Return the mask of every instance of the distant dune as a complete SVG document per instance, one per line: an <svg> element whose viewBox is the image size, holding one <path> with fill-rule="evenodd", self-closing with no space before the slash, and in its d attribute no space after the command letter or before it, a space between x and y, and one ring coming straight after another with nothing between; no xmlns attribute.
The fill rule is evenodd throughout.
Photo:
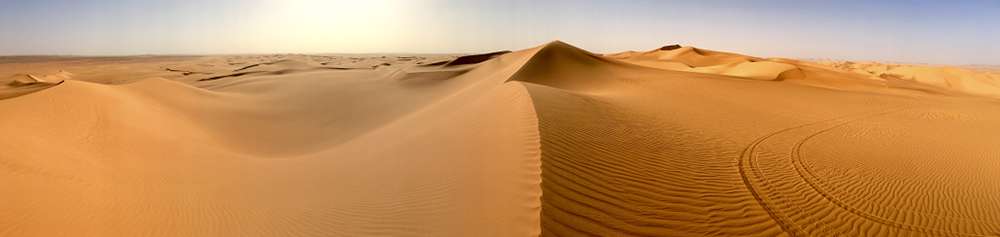
<svg viewBox="0 0 1000 237"><path fill-rule="evenodd" d="M763 58L672 44L654 50L600 55L557 41L533 48L456 57L444 55L270 55L4 60L0 65L0 215L0 236L709 236L1000 236L1000 132L1000 73L985 67L972 68Z"/></svg>
<svg viewBox="0 0 1000 237"><path fill-rule="evenodd" d="M735 54L674 45L668 45L656 50L644 52L627 52L608 55L610 57L641 65L671 70L685 71L724 75L763 80L774 80L799 79L804 76L801 70L795 65L776 61L770 61L758 58Z"/></svg>
<svg viewBox="0 0 1000 237"><path fill-rule="evenodd" d="M950 66L906 65L880 63L876 62L820 61L819 64L876 78L880 78L895 86L904 87L910 85L924 85L943 90L991 97L1000 98L1000 71L983 68L984 70L973 67L965 68Z"/></svg>

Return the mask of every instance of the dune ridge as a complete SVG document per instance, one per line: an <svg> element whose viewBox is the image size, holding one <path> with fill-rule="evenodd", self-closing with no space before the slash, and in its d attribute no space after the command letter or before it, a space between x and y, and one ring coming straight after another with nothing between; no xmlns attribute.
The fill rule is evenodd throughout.
<svg viewBox="0 0 1000 237"><path fill-rule="evenodd" d="M77 81L0 102L7 119L0 130L25 136L3 137L3 195L12 197L4 206L0 229L4 235L63 235L92 236L125 235L202 236L235 235L431 235L466 236L485 231L501 236L537 234L538 176L537 128L529 97L517 85L503 84L505 71L518 61L485 63L459 77L439 81L433 86L417 88L396 83L387 71L361 71L335 75L324 71L213 80L212 89L199 89L183 83L162 79L149 79L123 85L106 85ZM371 98L364 94L399 92L397 97ZM74 117L73 121L56 122L45 119ZM454 125L469 129L441 129ZM64 149L44 149L53 145Z"/></svg>
<svg viewBox="0 0 1000 237"><path fill-rule="evenodd" d="M868 188L866 193L885 198L884 189L899 192L950 192L940 184L913 186L883 183L865 184L864 180L881 179L870 167L838 164L836 155L823 160L842 170L865 171L868 177L825 181L832 173L817 173L802 164L807 156L802 147L809 140L831 130L893 114L893 108L904 108L909 114L941 109L949 105L919 103L888 91L870 95L871 88L854 92L819 90L796 83L761 84L752 86L743 81L687 74L671 77L665 72L647 74L648 70L628 69L610 63L587 66L619 70L614 73L599 74L592 68L578 74L568 74L548 65L544 81L527 79L541 122L543 163L543 233L555 235L649 235L664 236L687 235L919 235L986 236L997 232L992 211L958 213L939 208L954 200L942 198L931 200L894 200L877 203L853 196L851 191L829 191ZM979 207L991 207L996 196L978 197L968 192L986 195L991 188L964 189L962 202ZM586 57L568 57L585 53L562 47L564 57L546 62L560 62L565 65L596 61ZM899 178L894 181L944 182L936 174L910 172L911 178ZM959 131L952 140L990 140ZM961 153L960 157L974 164L990 157ZM578 87L583 83L600 84L601 93ZM791 162L785 162L787 149L786 141L799 141L791 150ZM878 159L871 155L853 153L851 160ZM850 131L867 133L880 126L868 125ZM675 102L647 100L666 93ZM883 147L881 154L913 154ZM810 145L813 150L829 154L837 154L828 149ZM760 135L736 135L762 129L776 132L755 132ZM935 123L942 127L968 126L963 124ZM809 110L802 106L817 106L831 111ZM907 202L904 209L883 208ZM995 122L980 121L979 126L996 126ZM814 114L791 116L794 110ZM945 216L938 214L913 215L927 212L952 214ZM740 114L740 120L732 120L730 113ZM921 121L908 116L898 121ZM546 82L552 80L566 80L564 84ZM878 142L856 146L882 146ZM807 136L787 136L801 131ZM768 101L762 104L751 104L747 101ZM735 165L725 157L738 158ZM737 113L747 108L757 112ZM793 121L778 122L782 116ZM905 142L891 147L908 147ZM708 107L725 109L702 111ZM992 102L977 105L991 107ZM983 118L997 115L978 114ZM895 130L906 126L890 126ZM739 150L741 144L751 144Z"/></svg>
<svg viewBox="0 0 1000 237"><path fill-rule="evenodd" d="M626 52L607 55L610 57L641 65L671 70L684 71L731 76L759 80L773 80L800 79L805 77L804 73L796 65L773 60L769 60L731 53L707 50L693 47L676 45L668 45L660 48L644 52Z"/></svg>
<svg viewBox="0 0 1000 237"><path fill-rule="evenodd" d="M8 82L4 85L0 87L0 100L28 94L38 91L60 84L65 80L70 78L73 75L64 71L57 74L40 77L30 74L16 74L10 77Z"/></svg>
<svg viewBox="0 0 1000 237"><path fill-rule="evenodd" d="M296 55L211 57L86 63L97 71L57 72L62 84L46 84L50 77L19 76L1 94L31 87L27 92L0 98L1 132L16 136L0 136L0 195L8 198L0 207L0 236L484 236L821 236L908 235L987 236L1000 234L1000 190L991 185L998 177L996 135L980 131L1000 128L1000 108L988 93L969 93L972 83L945 70L949 88L901 74L856 72L850 67L787 59L766 59L671 44L652 51L599 55L557 40L534 48L464 56L312 56ZM136 69L140 79L118 78L115 63ZM36 66L46 73L76 64L55 63ZM901 87L891 80L908 80L913 83Z"/></svg>

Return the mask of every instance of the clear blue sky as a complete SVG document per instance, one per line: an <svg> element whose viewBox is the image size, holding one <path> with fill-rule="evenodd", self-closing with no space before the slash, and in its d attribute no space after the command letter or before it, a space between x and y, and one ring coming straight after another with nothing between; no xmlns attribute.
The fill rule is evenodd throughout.
<svg viewBox="0 0 1000 237"><path fill-rule="evenodd" d="M1000 64L1000 1L719 1L685 0L681 1L515 0L286 0L163 0L0 0L0 55L41 54L113 55L132 54L167 54L369 52L454 53L526 48L559 39L595 52L614 52L628 50L647 50L670 42L768 57L823 58L962 64Z"/></svg>

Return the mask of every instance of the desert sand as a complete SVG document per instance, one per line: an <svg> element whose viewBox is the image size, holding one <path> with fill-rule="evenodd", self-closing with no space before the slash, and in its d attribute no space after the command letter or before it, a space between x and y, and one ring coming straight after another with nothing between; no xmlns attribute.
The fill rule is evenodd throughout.
<svg viewBox="0 0 1000 237"><path fill-rule="evenodd" d="M1000 236L1000 97L1000 71L993 68L763 58L673 44L647 51L597 54L557 41L532 48L475 55L254 55L86 57L0 57L0 236L721 236Z"/></svg>

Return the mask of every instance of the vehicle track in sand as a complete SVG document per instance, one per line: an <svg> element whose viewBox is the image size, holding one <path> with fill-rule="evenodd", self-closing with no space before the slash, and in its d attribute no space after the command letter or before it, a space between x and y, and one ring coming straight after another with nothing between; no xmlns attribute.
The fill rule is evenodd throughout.
<svg viewBox="0 0 1000 237"><path fill-rule="evenodd" d="M949 236L992 236L988 228L991 224L981 220L956 216L920 212L916 210L905 210L872 203L860 197L854 197L855 201L845 200L853 197L852 192L843 190L844 187L830 184L814 171L804 162L802 148L811 140L824 134L859 122L908 110L914 107L902 106L897 107L843 116L799 125L782 129L758 138L744 149L739 162L739 171L747 188L758 202L783 230L794 236L805 235L825 235L844 234L845 230L850 232L871 234L878 233L901 233L909 232L922 235ZM927 226L919 224L944 223L941 221L960 224ZM872 225L876 223L895 230L889 230ZM784 148L786 143L791 145L791 149L786 153ZM775 145L775 149L762 149L767 145ZM829 221L842 222L838 224L830 224ZM823 226L816 223L828 223ZM860 230L859 226L868 226Z"/></svg>
<svg viewBox="0 0 1000 237"><path fill-rule="evenodd" d="M831 123L838 124L846 124L864 119L897 112L906 109L902 107L886 109L847 115L819 121L802 124L778 130L758 138L745 148L742 153L738 162L738 169L745 186L757 202L784 231L794 235L808 234L802 227L795 223L791 217L774 207L776 200L782 200L787 199L780 194L774 191L772 181L767 178L760 165L759 157L757 154L759 148L768 141L773 138L780 135L809 128L816 127ZM823 129L821 131L809 134L807 138L813 136L817 133L822 133Z"/></svg>
<svg viewBox="0 0 1000 237"><path fill-rule="evenodd" d="M888 226L928 234L952 236L995 236L989 235L952 231L941 228L930 228L889 219L850 204L843 198L838 198L838 195L851 195L850 192L837 191L836 185L831 185L821 179L819 175L808 167L803 160L802 147L814 138L829 132L866 119L887 115L903 111L910 108L901 108L865 117L842 122L835 124L812 133L796 142L789 155L791 164L794 166L798 176L816 192L823 196L824 199L849 212L862 218ZM990 224L985 221L948 215L942 215L888 207L877 206L873 206L879 208L890 208L897 212L904 212L911 215L934 220L932 223L942 223L959 219L965 222L975 222L981 224Z"/></svg>

